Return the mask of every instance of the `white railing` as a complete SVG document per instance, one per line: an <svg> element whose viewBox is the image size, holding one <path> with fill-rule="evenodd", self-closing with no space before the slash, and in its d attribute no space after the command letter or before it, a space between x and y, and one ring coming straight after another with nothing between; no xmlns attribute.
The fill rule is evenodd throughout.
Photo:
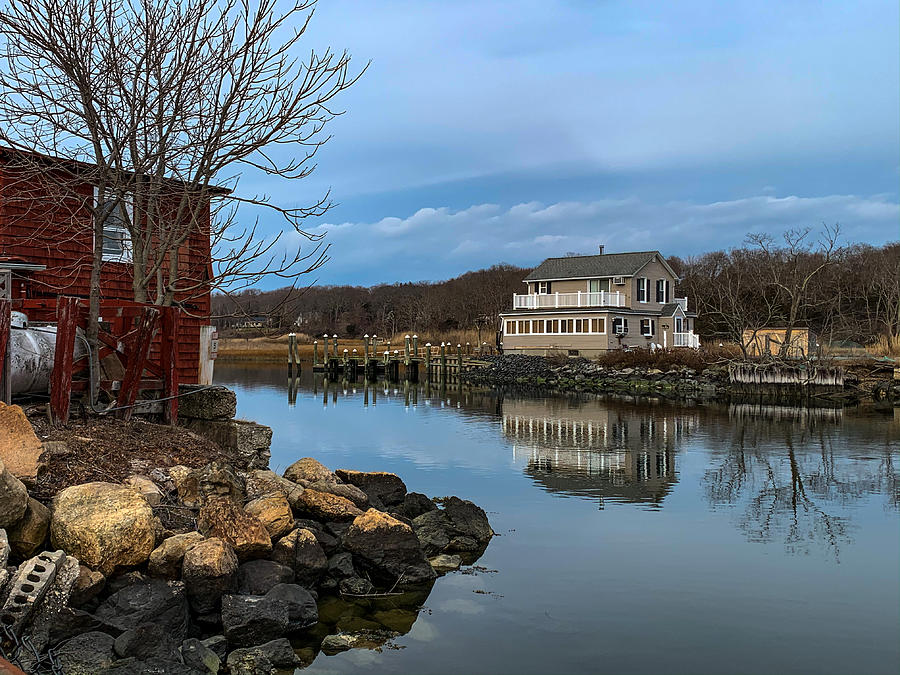
<svg viewBox="0 0 900 675"><path fill-rule="evenodd" d="M699 337L691 331L687 332L673 334L673 346L676 347L700 348L700 344Z"/></svg>
<svg viewBox="0 0 900 675"><path fill-rule="evenodd" d="M625 307L625 294L619 291L611 292L602 291L596 292L583 292L579 292L540 294L513 294L513 309L537 309L571 307Z"/></svg>

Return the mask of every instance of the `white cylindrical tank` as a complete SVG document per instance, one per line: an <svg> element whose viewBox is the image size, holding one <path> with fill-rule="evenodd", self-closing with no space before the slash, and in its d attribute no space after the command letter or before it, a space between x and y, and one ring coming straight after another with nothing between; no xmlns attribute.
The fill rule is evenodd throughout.
<svg viewBox="0 0 900 675"><path fill-rule="evenodd" d="M56 326L28 327L27 316L18 312L13 312L11 318L11 327L8 351L10 362L10 378L12 394L45 393L49 391L50 375L53 369L55 352ZM76 339L74 357L79 358L87 352L82 339Z"/></svg>

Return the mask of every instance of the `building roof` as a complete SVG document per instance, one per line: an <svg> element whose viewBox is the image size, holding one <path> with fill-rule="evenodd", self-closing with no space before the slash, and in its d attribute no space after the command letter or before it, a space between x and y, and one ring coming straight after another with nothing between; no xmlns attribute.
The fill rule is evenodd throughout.
<svg viewBox="0 0 900 675"><path fill-rule="evenodd" d="M681 306L679 303L667 303L661 307L661 316L667 317L669 316L673 316L675 313Z"/></svg>
<svg viewBox="0 0 900 675"><path fill-rule="evenodd" d="M643 267L657 256L673 275L678 278L665 261L658 251L634 252L547 258L523 280L527 281L591 278L596 277L633 276Z"/></svg>

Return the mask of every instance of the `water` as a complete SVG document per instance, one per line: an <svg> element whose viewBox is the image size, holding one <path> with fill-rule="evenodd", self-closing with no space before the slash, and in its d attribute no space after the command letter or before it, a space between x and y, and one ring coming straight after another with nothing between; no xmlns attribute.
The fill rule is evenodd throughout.
<svg viewBox="0 0 900 675"><path fill-rule="evenodd" d="M570 397L539 398L399 385L324 385L306 370L298 390L290 394L283 368L217 365L217 381L237 389L239 415L273 427L272 468L279 471L301 456L314 456L331 468L393 471L403 477L409 489L434 496L455 495L475 501L487 511L496 533L474 574L453 573L438 580L429 594L380 607L350 607L327 599L321 609L332 623L314 632L309 647L330 631L393 622L401 635L379 649L355 649L331 657L308 647L309 673L898 673L900 666L900 469L895 464L900 446L900 414L744 406L702 407Z"/></svg>

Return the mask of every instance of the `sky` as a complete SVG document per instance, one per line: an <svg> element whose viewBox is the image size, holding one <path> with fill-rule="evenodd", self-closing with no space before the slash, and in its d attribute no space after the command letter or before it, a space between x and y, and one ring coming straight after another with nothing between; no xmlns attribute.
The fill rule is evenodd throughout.
<svg viewBox="0 0 900 675"><path fill-rule="evenodd" d="M315 173L300 183L243 175L240 191L265 194L284 207L308 205L329 189L337 205L324 216L307 220L307 230L325 235L331 260L304 283L364 285L447 278L502 262L532 267L548 256L595 253L601 243L607 252L654 249L683 257L741 245L748 233L841 224L844 242L879 244L900 239L900 13L895 0L743 2L573 1L466 2L320 0L304 42L305 49L348 49L358 67L371 63L361 80L336 101L345 113L328 125L332 138L319 152ZM273 234L280 225L264 216L260 229ZM303 240L291 233L283 242L292 247ZM262 285L284 285L280 278Z"/></svg>

